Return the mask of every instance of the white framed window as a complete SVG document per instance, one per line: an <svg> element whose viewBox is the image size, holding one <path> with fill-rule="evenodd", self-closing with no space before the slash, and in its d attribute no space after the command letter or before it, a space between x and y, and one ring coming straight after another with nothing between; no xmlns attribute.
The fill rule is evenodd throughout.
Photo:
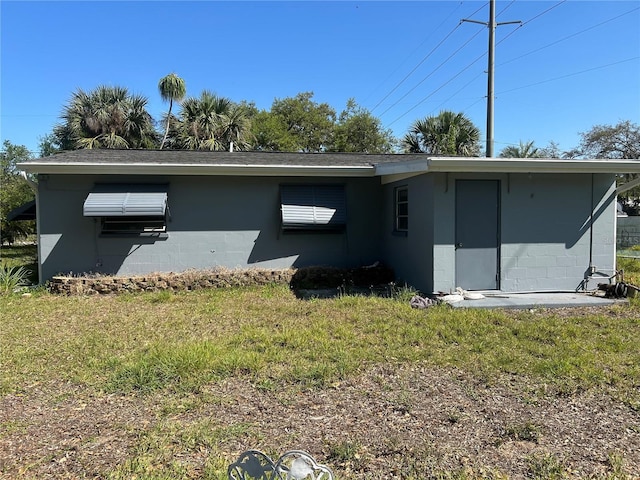
<svg viewBox="0 0 640 480"><path fill-rule="evenodd" d="M394 230L397 232L408 232L409 208L409 202L408 187L406 186L395 187L394 194L394 214L395 218L394 225Z"/></svg>

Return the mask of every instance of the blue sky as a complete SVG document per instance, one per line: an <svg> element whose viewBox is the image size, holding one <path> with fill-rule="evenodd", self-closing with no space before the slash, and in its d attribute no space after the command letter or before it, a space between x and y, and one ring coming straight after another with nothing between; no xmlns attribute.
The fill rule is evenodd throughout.
<svg viewBox="0 0 640 480"><path fill-rule="evenodd" d="M464 113L480 128L483 140L486 134L487 54L488 28L460 20L488 21L489 1L333 1L247 2L182 1L42 2L1 0L1 56L0 139L26 146L37 154L39 138L51 132L63 108L76 89L92 90L100 84L123 86L148 98L148 111L158 120L169 106L160 100L157 85L160 78L174 71L186 81L188 96L199 96L204 88L235 101L252 101L261 109L269 109L273 101L309 91L314 92L313 100L330 104L339 114L350 97L370 111L400 138L414 121L445 109ZM624 119L640 124L640 0L578 1L496 0L497 22L522 21L522 26L507 24L496 29L495 86L495 154L507 145L533 140L540 148L555 140L564 151L579 145L580 134L599 124L615 124Z"/></svg>

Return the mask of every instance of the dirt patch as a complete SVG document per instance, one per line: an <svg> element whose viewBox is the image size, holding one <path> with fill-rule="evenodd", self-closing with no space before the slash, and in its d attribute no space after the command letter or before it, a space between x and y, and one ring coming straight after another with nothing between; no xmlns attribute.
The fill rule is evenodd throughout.
<svg viewBox="0 0 640 480"><path fill-rule="evenodd" d="M0 478L106 478L108 472L125 461L148 432L168 423L174 424L175 443L180 443L177 432L186 431L206 419L214 429L245 425L243 432L231 436L215 449L231 462L243 449L254 448L281 453L290 448L305 449L335 470L339 478L427 478L440 472L500 472L512 478L532 478L536 470L555 462L574 478L593 478L621 468L628 478L640 478L640 413L604 394L589 392L567 395L545 391L545 385L531 385L518 378L506 377L490 384L458 371L418 367L376 366L351 379L321 389L274 391L254 386L247 378L233 378L208 386L198 395L223 401L204 401L182 411L167 414L164 395L146 397L97 394L72 384L27 387L20 395L8 395L0 400ZM189 478L199 478L212 446L183 444L180 455L172 460L189 466Z"/></svg>

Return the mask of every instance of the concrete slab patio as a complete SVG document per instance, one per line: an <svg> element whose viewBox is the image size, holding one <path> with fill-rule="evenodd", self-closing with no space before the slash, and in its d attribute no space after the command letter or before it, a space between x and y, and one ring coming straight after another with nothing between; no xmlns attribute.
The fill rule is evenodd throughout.
<svg viewBox="0 0 640 480"><path fill-rule="evenodd" d="M529 293L516 293L482 292L485 298L474 300L464 300L451 305L455 308L495 308L518 309L547 308L590 307L599 307L617 304L624 304L628 303L628 299L615 299L594 295L588 293L572 292L551 292Z"/></svg>

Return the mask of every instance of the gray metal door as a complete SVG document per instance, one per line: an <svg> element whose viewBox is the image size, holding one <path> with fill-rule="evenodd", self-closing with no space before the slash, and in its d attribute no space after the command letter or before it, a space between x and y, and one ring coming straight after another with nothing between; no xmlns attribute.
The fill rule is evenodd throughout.
<svg viewBox="0 0 640 480"><path fill-rule="evenodd" d="M489 180L456 180L456 240L456 285L466 290L494 290L499 288L499 181Z"/></svg>

